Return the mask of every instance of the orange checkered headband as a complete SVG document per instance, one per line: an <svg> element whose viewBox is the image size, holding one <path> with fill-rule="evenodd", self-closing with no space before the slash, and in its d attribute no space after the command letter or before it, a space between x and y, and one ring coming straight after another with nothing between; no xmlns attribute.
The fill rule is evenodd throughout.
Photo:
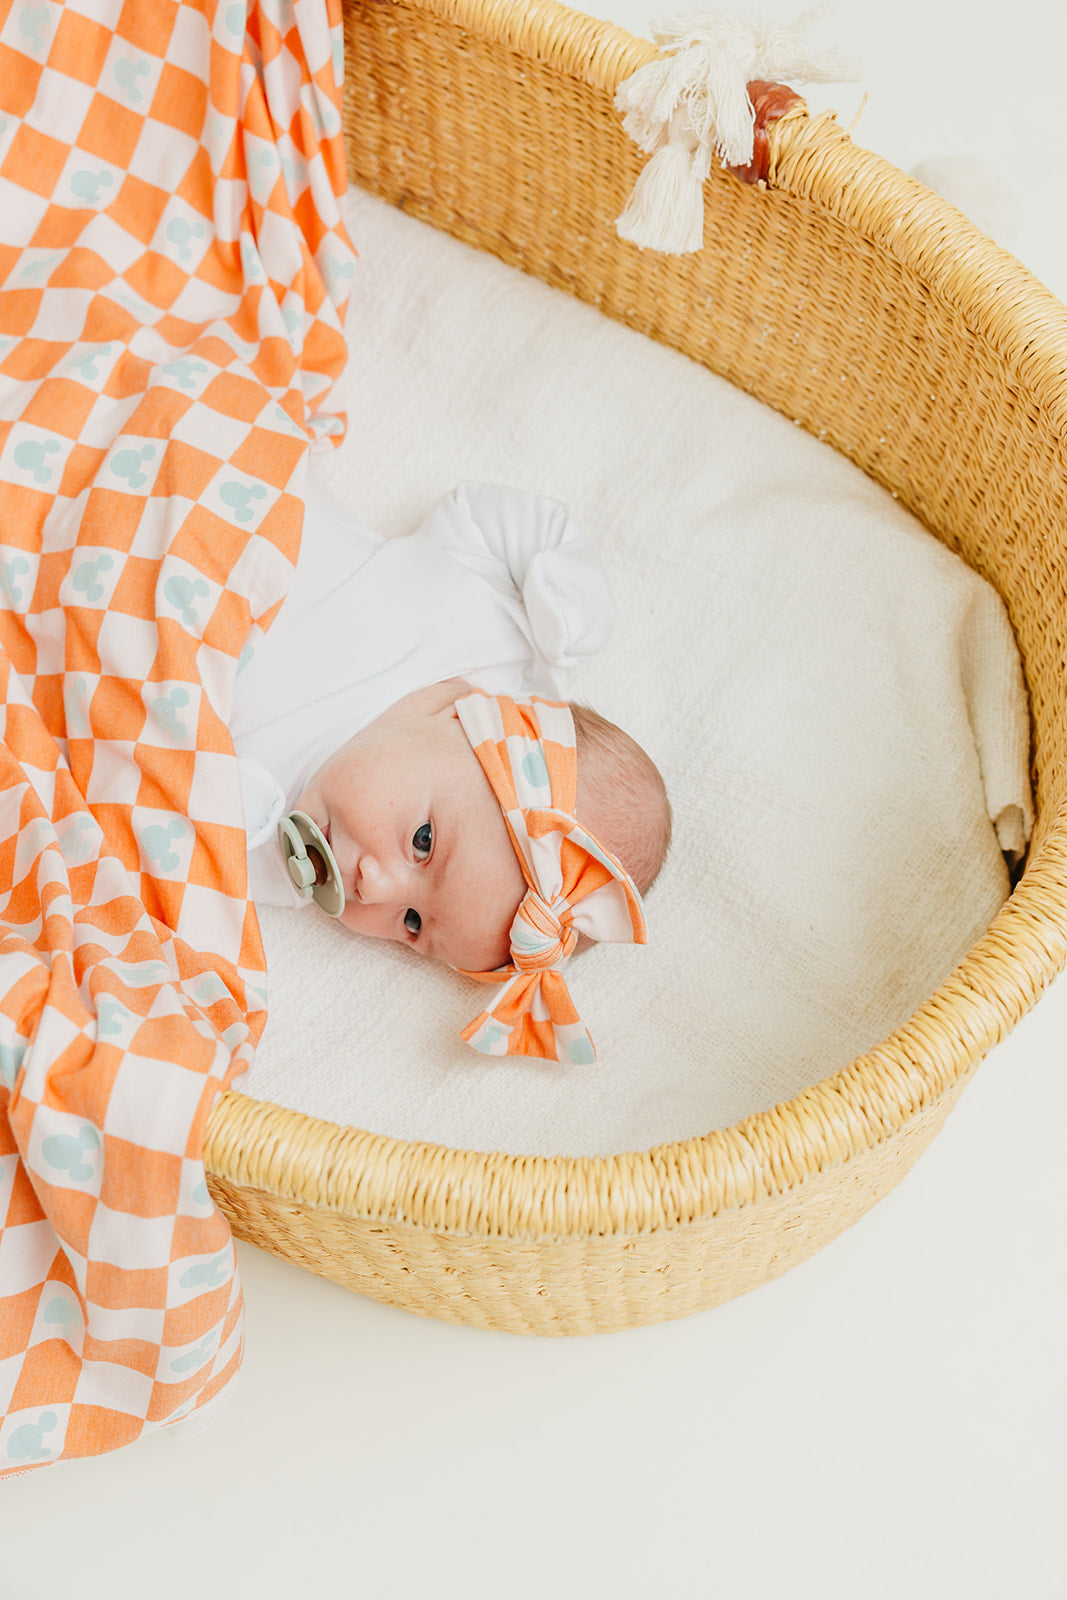
<svg viewBox="0 0 1067 1600"><path fill-rule="evenodd" d="M578 1015L559 968L574 949L579 933L598 941L646 943L646 931L640 894L619 861L578 824L574 816L577 782L576 734L569 706L537 697L521 702L477 692L455 702L458 718L499 802L528 890L510 927L511 963L491 972L467 975L505 985L494 1002L465 1029L461 1036L486 1055L518 1054L587 1064L596 1057L591 1037Z"/></svg>

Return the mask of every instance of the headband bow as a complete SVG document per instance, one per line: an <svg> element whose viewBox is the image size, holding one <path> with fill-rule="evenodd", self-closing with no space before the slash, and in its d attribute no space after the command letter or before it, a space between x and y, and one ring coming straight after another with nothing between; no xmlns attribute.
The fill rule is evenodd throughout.
<svg viewBox="0 0 1067 1600"><path fill-rule="evenodd" d="M577 781L575 725L568 705L537 698L522 702L477 692L454 703L461 724L498 801L528 888L510 929L511 963L492 972L467 974L478 979L505 984L495 1001L463 1031L462 1037L486 1055L518 1054L587 1064L595 1058L595 1049L558 969L575 948L579 934L601 941L645 943L647 939L640 895L620 862L574 820Z"/></svg>

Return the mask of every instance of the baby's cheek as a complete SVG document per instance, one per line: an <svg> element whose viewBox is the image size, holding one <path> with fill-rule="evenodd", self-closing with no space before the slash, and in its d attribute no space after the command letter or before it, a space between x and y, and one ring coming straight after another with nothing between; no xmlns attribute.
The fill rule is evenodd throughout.
<svg viewBox="0 0 1067 1600"><path fill-rule="evenodd" d="M341 916L340 921L348 930L366 937L385 939L396 941L402 938L397 930L395 918L391 917L386 921L378 907L361 906L358 902L349 902Z"/></svg>

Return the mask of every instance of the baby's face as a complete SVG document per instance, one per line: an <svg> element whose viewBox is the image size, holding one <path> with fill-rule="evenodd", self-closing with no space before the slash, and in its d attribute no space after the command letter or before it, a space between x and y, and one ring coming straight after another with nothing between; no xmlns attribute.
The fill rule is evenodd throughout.
<svg viewBox="0 0 1067 1600"><path fill-rule="evenodd" d="M469 971L490 971L510 960L509 930L526 886L498 803L454 711L455 685L440 684L408 696L341 748L315 773L296 803L325 833L336 859L347 901L340 921L356 932L403 942L419 953Z"/></svg>

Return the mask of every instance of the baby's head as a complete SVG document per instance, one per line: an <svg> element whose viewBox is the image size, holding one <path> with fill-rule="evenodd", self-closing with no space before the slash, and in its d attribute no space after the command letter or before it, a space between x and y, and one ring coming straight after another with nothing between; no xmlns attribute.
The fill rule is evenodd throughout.
<svg viewBox="0 0 1067 1600"><path fill-rule="evenodd" d="M631 737L593 709L573 702L570 707L576 731L577 777L576 819L623 864L642 896L648 892L662 868L671 842L672 814L662 774L642 747Z"/></svg>
<svg viewBox="0 0 1067 1600"><path fill-rule="evenodd" d="M466 971L489 972L510 962L510 927L528 888L497 798L459 718L455 703L472 693L468 683L452 680L408 695L337 751L314 775L295 805L321 827L335 856L345 892L344 924L356 932L402 941L416 951ZM670 841L670 810L661 775L643 750L622 731L588 708L573 706L577 764L576 820L620 861L642 894L652 885Z"/></svg>

